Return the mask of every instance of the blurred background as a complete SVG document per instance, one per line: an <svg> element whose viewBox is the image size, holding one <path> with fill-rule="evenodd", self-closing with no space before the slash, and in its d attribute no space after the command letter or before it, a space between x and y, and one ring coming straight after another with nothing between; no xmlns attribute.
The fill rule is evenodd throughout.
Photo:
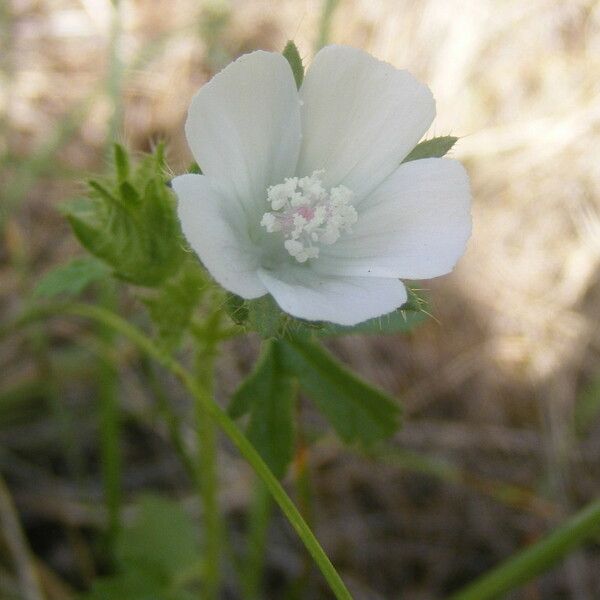
<svg viewBox="0 0 600 600"><path fill-rule="evenodd" d="M85 178L106 168L109 143L116 138L135 151L148 151L161 138L168 142L168 161L175 174L186 170L191 160L182 132L186 109L195 90L239 54L259 48L279 51L294 38L307 65L318 47L330 42L357 46L413 74L430 86L437 101L437 116L429 135L460 135L452 155L465 163L472 179L474 232L467 254L452 275L427 283L434 317L410 335L337 340L330 348L363 375L403 400L406 422L391 446L373 459L343 448L331 435L320 436L309 460L315 483L317 534L358 599L442 597L534 540L595 496L600 489L600 3L592 0L279 0L1 0L0 11L0 321L11 318L28 304L33 286L50 268L81 252L56 206L81 192ZM36 557L47 598L68 599L87 587L104 567L96 558L93 539L106 520L101 500L97 398L103 391L107 365L96 362L90 329L67 319L3 340L0 351L0 465L4 478L0 505L22 525ZM116 340L110 348L115 387L124 417L124 504L147 489L180 499L195 511L190 485L167 438L143 364L130 345ZM512 597L529 599L600 599L600 544L591 545ZM267 556L268 597L278 598L284 583L304 567L303 551L285 521L275 518ZM242 530L253 479L236 452L225 446L221 456L222 503L233 531ZM229 343L220 360L219 394L225 400L255 359L258 343L254 337ZM16 598L17 570L5 524L0 534L0 598ZM183 435L187 436L185 395L169 380L161 382L170 400L181 407ZM311 598L328 598L315 573ZM315 419L307 406L305 421Z"/></svg>

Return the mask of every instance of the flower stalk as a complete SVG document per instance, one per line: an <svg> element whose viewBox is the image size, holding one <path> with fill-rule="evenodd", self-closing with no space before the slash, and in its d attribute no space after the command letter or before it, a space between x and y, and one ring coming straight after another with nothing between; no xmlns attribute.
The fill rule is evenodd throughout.
<svg viewBox="0 0 600 600"><path fill-rule="evenodd" d="M352 600L351 594L310 528L283 487L251 443L228 415L214 400L210 392L198 378L170 355L163 351L143 332L119 316L99 306L77 303L44 306L38 309L29 311L20 318L6 326L0 328L0 338L18 327L54 316L69 315L88 319L111 328L127 338L143 352L177 377L195 400L197 408L210 417L229 438L261 479L316 563L337 600Z"/></svg>

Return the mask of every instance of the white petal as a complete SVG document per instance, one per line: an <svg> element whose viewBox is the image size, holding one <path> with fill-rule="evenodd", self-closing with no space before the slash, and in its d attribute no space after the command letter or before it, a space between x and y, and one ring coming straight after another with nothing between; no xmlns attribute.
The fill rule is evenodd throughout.
<svg viewBox="0 0 600 600"><path fill-rule="evenodd" d="M406 302L407 296L405 287L399 280L355 277L332 277L319 275L307 267L289 265L276 271L259 270L258 275L279 306L286 312L296 317L309 320L321 320L343 325L353 325L392 312Z"/></svg>
<svg viewBox="0 0 600 600"><path fill-rule="evenodd" d="M324 169L323 179L328 187L343 184L352 190L358 200L371 191L396 169L403 159L414 147L429 127L435 115L435 103L429 89L420 83L407 71L399 70L358 49L340 46L327 46L316 55L301 88L303 141L298 168L299 175L309 175L315 170Z"/></svg>
<svg viewBox="0 0 600 600"><path fill-rule="evenodd" d="M266 290L257 275L259 264L259 249L251 243L243 218L233 209L234 205L221 196L211 185L210 181L206 176L189 174L176 177L171 182L178 199L178 213L183 232L188 242L212 276L224 288L245 298L255 298L265 294Z"/></svg>
<svg viewBox="0 0 600 600"><path fill-rule="evenodd" d="M218 188L232 191L245 211L252 211L253 219L259 219L265 210L267 187L280 182L294 173L300 145L300 115L299 98L292 72L285 58L277 53L258 51L243 56L232 63L201 88L192 100L185 127L187 140L193 154L205 175L216 180Z"/></svg>
<svg viewBox="0 0 600 600"><path fill-rule="evenodd" d="M464 252L471 233L470 196L468 176L460 163L450 159L431 158L409 162L402 165L360 206L358 222L353 226L353 233L344 235L335 245L322 248L320 256L313 267L320 272L341 275L421 279L435 277L450 272Z"/></svg>

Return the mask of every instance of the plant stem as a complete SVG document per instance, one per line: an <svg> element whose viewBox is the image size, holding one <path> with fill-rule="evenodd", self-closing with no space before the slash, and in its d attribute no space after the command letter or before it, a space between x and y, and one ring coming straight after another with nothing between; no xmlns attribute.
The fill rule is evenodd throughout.
<svg viewBox="0 0 600 600"><path fill-rule="evenodd" d="M247 538L247 550L242 575L242 587L244 600L259 600L263 597L261 591L264 575L265 555L267 543L268 528L270 520L272 505L271 497L267 488L262 481L256 481L249 519L249 528Z"/></svg>
<svg viewBox="0 0 600 600"><path fill-rule="evenodd" d="M315 51L318 51L328 43L330 38L330 32L333 15L340 0L323 0L323 4L322 6L317 39L315 46Z"/></svg>
<svg viewBox="0 0 600 600"><path fill-rule="evenodd" d="M126 337L140 349L176 376L197 401L199 406L215 421L238 449L264 483L317 564L337 600L352 600L350 593L309 527L284 489L251 443L224 410L215 402L206 389L188 370L171 356L161 351L147 335L124 319L102 307L78 303L63 305L50 305L27 313L12 323L0 327L0 338L19 327L51 316L67 314L84 318L103 323Z"/></svg>
<svg viewBox="0 0 600 600"><path fill-rule="evenodd" d="M108 525L106 537L107 551L111 552L120 528L121 494L121 452L120 448L121 430L117 384L117 375L114 365L108 356L102 356L99 361L98 378L98 392L100 423L100 447L104 495L108 519ZM112 309L116 303L116 295L112 281L105 281L101 291L101 301L106 310ZM103 323L99 323L98 335L109 348L114 342L114 330Z"/></svg>
<svg viewBox="0 0 600 600"><path fill-rule="evenodd" d="M451 597L451 600L490 600L501 596L509 591L522 585L547 570L560 559L564 557L573 549L588 539L595 536L600 530L600 499L597 499L571 518L545 538L506 561Z"/></svg>
<svg viewBox="0 0 600 600"><path fill-rule="evenodd" d="M198 478L199 492L203 507L204 531L204 571L203 576L204 588L202 598L208 600L217 600L219 593L221 570L221 556L223 525L218 503L218 482L216 466L217 448L217 432L213 421L208 418L202 401L195 396L194 408L198 446ZM198 339L198 347L196 355L196 379L199 386L203 386L206 394L212 399L214 395L214 365L216 356L217 334L221 313L215 313L208 321L202 337Z"/></svg>
<svg viewBox="0 0 600 600"><path fill-rule="evenodd" d="M108 53L109 66L107 75L106 86L106 91L113 108L113 112L110 119L107 138L109 152L113 142L116 138L122 123L122 115L123 111L122 102L122 84L123 66L121 58L121 4L120 0L113 0L112 7Z"/></svg>
<svg viewBox="0 0 600 600"><path fill-rule="evenodd" d="M170 441L173 446L187 473L191 480L195 482L197 479L197 469L193 459L186 447L181 431L181 421L179 416L171 406L164 388L158 378L153 364L146 355L143 355L141 365L156 401L157 413L164 422L167 428Z"/></svg>

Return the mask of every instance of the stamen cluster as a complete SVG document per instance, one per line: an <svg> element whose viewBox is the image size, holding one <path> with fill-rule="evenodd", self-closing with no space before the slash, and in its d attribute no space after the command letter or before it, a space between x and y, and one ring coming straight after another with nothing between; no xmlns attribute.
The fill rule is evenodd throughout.
<svg viewBox="0 0 600 600"><path fill-rule="evenodd" d="M282 232L284 239L284 245L289 254L301 263L319 257L319 245L330 245L336 242L343 232L351 232L351 227L358 221L358 215L351 203L353 192L343 185L338 186L326 191L319 176L324 171L314 171L311 176L286 178L283 183L268 187L267 198L272 210L264 214L260 223L269 233Z"/></svg>

